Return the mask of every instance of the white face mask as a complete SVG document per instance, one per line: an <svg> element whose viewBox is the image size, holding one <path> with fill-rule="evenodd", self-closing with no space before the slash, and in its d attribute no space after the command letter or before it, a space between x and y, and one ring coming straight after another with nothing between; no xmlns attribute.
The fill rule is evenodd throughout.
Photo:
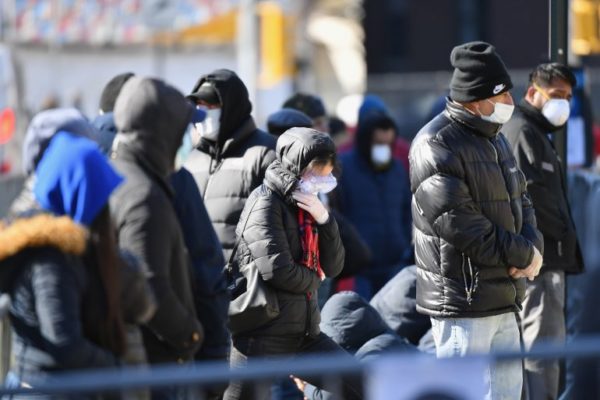
<svg viewBox="0 0 600 400"><path fill-rule="evenodd" d="M308 172L306 175L302 177L299 183L300 190L306 193L315 194L319 193L324 194L331 192L337 185L337 179L331 174L324 176L316 176Z"/></svg>
<svg viewBox="0 0 600 400"><path fill-rule="evenodd" d="M551 124L557 127L564 125L567 121L569 117L570 113L570 106L569 102L565 99L548 99L542 108L541 112L548 121Z"/></svg>
<svg viewBox="0 0 600 400"><path fill-rule="evenodd" d="M195 124L195 128L199 137L204 138L211 141L217 141L220 127L221 108L215 108L206 110L206 116L203 122Z"/></svg>
<svg viewBox="0 0 600 400"><path fill-rule="evenodd" d="M514 109L514 105L510 105L498 102L494 103L488 99L485 100L489 102L494 105L494 112L488 116L480 114L480 117L484 120L494 123L499 124L503 124L509 121L513 113Z"/></svg>
<svg viewBox="0 0 600 400"><path fill-rule="evenodd" d="M392 158L392 154L391 147L386 144L376 144L371 147L371 160L375 165L380 166L386 165L390 162Z"/></svg>

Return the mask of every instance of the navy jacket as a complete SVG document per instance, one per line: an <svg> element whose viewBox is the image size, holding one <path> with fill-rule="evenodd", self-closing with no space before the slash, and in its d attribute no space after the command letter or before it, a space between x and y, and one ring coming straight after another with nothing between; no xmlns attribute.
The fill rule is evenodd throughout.
<svg viewBox="0 0 600 400"><path fill-rule="evenodd" d="M356 146L352 151L341 156L342 174L337 192L340 210L357 229L370 248L372 255L371 268L387 268L407 265L412 260L411 233L412 223L410 186L407 172L399 161L393 160L389 168L378 172L371 164L369 160L372 126L376 117L371 117L358 127Z"/></svg>
<svg viewBox="0 0 600 400"><path fill-rule="evenodd" d="M205 330L205 340L200 350L196 355L196 359L226 358L229 351L230 336L227 326L227 316L229 304L229 295L225 278L223 271L225 263L220 243L211 222L193 177L184 167L171 176L170 180L176 195L173 200L175 210L181 226L186 246L192 262L192 271L194 290L194 297L197 315Z"/></svg>
<svg viewBox="0 0 600 400"><path fill-rule="evenodd" d="M371 306L377 310L385 322L399 335L406 338L414 345L418 345L421 339L431 327L430 317L417 312L416 305L417 267L413 265L404 268L378 292L375 295L370 302Z"/></svg>

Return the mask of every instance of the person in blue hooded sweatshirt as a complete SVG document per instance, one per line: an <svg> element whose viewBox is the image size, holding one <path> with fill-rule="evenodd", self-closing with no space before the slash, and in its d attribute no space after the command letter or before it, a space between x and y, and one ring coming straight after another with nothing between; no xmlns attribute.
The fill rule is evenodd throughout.
<svg viewBox="0 0 600 400"><path fill-rule="evenodd" d="M374 112L360 121L356 135L354 148L348 153L342 154L340 158L343 172L339 181L337 205L339 210L356 228L371 250L372 258L367 270L357 275L353 288L338 285L338 289L342 288L355 290L368 300L375 293L403 267L411 263L413 253L411 243L412 219L410 207L411 203L411 195L407 171L400 162L392 157L392 147L397 135L395 123L386 113Z"/></svg>
<svg viewBox="0 0 600 400"><path fill-rule="evenodd" d="M87 138L60 131L52 136L40 159L34 162L34 178L28 207L21 203L20 212L0 224L0 290L11 296L10 317L13 338L12 351L13 364L7 380L9 386L35 386L57 372L90 368L115 367L127 349L120 297L119 261L114 227L111 222L108 201L110 194L124 181L111 167L94 142Z"/></svg>

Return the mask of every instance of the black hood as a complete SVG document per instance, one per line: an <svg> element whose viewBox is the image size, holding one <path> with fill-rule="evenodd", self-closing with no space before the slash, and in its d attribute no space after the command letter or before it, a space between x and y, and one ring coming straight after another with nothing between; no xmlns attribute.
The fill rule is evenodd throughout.
<svg viewBox="0 0 600 400"><path fill-rule="evenodd" d="M321 331L331 338L344 349L354 354L358 350L371 339L380 335L392 332L376 310L365 300L361 296L354 292L347 291L338 293L332 296L324 306L321 312L321 321L320 325Z"/></svg>
<svg viewBox="0 0 600 400"><path fill-rule="evenodd" d="M249 97L248 91L245 85L235 72L225 69L219 69L201 77L194 86L191 93L196 93L200 87L205 82L210 82L214 86L221 104L221 112L218 144L221 148L225 142L236 134L247 120L251 118L252 106ZM203 145L209 144L205 143Z"/></svg>
<svg viewBox="0 0 600 400"><path fill-rule="evenodd" d="M474 130L479 135L489 138L495 137L500 131L502 124L495 123L485 120L480 117L469 112L461 105L453 101L448 97L446 100L446 107L445 112L451 119Z"/></svg>
<svg viewBox="0 0 600 400"><path fill-rule="evenodd" d="M329 135L310 128L293 128L288 130L278 138L276 148L276 155L277 159L270 165L266 172L265 181L269 187L284 197L290 194L303 171L315 157L333 154L336 152L335 145Z"/></svg>
<svg viewBox="0 0 600 400"><path fill-rule="evenodd" d="M195 109L178 90L157 79L134 77L127 81L122 90L115 105L114 118L118 131L115 146L116 158L131 156L160 177L164 179L173 171L176 154L182 142L183 137Z"/></svg>
<svg viewBox="0 0 600 400"><path fill-rule="evenodd" d="M355 147L360 155L370 166L374 167L371 158L371 149L373 136L375 129L379 126L388 126L394 129L396 136L398 132L397 126L394 120L387 113L380 111L372 111L361 119L357 128L355 139Z"/></svg>
<svg viewBox="0 0 600 400"><path fill-rule="evenodd" d="M520 103L517 105L517 109L529 117L539 126L542 131L550 133L550 132L554 132L560 129L565 126L556 126L550 123L542 113L541 111L524 99L522 99Z"/></svg>

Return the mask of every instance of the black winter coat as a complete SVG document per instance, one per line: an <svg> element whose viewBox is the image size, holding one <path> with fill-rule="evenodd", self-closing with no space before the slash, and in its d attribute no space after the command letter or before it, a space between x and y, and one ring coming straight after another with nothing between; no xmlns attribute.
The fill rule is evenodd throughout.
<svg viewBox="0 0 600 400"><path fill-rule="evenodd" d="M173 194L168 178L173 166L176 152L180 144L192 111L183 96L172 88L153 80L133 77L121 92L115 107L115 121L119 130L116 140L116 149L113 154L114 164L119 173L127 179L114 193L110 200L110 207L118 233L119 247L129 251L145 263L152 274L150 281L158 302L156 313L143 329L144 343L150 363L173 362L192 359L202 342L203 330L196 316L192 291L190 263L183 236L172 202ZM148 96L139 96L140 92L147 92Z"/></svg>
<svg viewBox="0 0 600 400"><path fill-rule="evenodd" d="M542 271L559 270L571 273L579 273L583 271L584 264L569 206L566 190L566 184L562 168L562 164L557 155L553 145L547 135L558 129L547 121L540 111L524 100L517 107L510 121L503 127L503 131L512 146L514 155L520 168L526 176L528 185L528 191L533 201L538 227L544 237L544 263Z"/></svg>
<svg viewBox="0 0 600 400"><path fill-rule="evenodd" d="M221 113L219 137L217 143L202 139L197 148L191 152L185 166L193 175L200 191L213 226L222 245L225 259L229 259L230 253L235 243L236 237L235 230L245 203L251 192L262 183L267 168L274 159L275 137L257 128L250 114L252 109L247 90L240 78L229 70L219 70L201 78L195 86L194 93L206 80L213 83L223 105Z"/></svg>
<svg viewBox="0 0 600 400"><path fill-rule="evenodd" d="M83 318L84 309L83 302L84 293L93 282L81 258L86 248L88 231L67 217L57 217L46 214L39 214L18 219L9 225L0 229L0 292L9 293L11 300L9 315L12 329L12 371L23 384L42 380L52 373L85 369L117 367L118 361L114 354L96 344L85 334ZM88 320L95 319L87 314Z"/></svg>
<svg viewBox="0 0 600 400"><path fill-rule="evenodd" d="M417 294L417 308L420 312L437 317L479 317L495 315L519 310L524 295L525 279L512 279L508 274L508 267L526 268L533 260L533 245L543 252L543 238L537 229L533 207L526 190L525 177L518 167L507 140L499 131L501 126L481 119L449 99L445 111L423 127L414 140L410 152L411 189L414 195L412 208L415 236L416 263L418 267Z"/></svg>
<svg viewBox="0 0 600 400"><path fill-rule="evenodd" d="M319 140L325 136L307 128L296 128L281 135L278 141L277 150L278 159L268 168L263 185L254 190L248 200L240 219L237 232L242 238L237 254L241 271L253 261L267 287L276 292L280 311L279 316L265 325L247 333L248 336L300 336L307 335L315 337L319 334L320 314L317 299L317 290L322 282L316 272L299 263L303 254L298 221L298 208L291 196L297 185L299 176L313 158L324 151L335 152L333 143L328 137L325 144ZM334 277L340 273L344 263L344 251L335 219L331 216L326 223L318 226L320 259L321 266L326 276Z"/></svg>

